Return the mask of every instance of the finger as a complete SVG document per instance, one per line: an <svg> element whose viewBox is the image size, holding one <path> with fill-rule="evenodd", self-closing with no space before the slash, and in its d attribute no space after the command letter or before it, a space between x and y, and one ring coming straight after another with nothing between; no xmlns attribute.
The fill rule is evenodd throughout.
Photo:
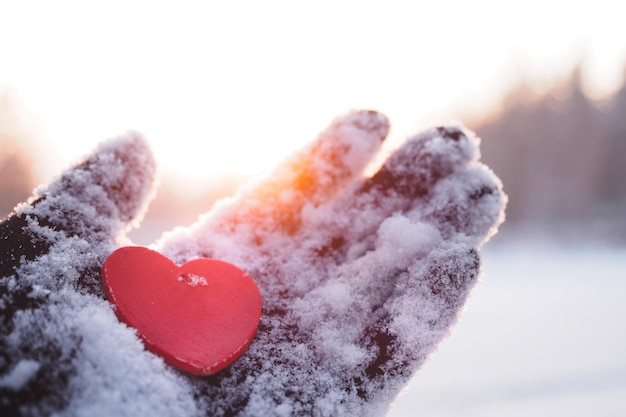
<svg viewBox="0 0 626 417"><path fill-rule="evenodd" d="M2 245L0 264L3 268L0 278L0 373L10 384L0 384L0 408L10 415L95 415L197 415L187 384L146 351L134 332L119 322L103 295L99 274L102 262L116 246L115 237L140 214L152 187L155 168L154 161L146 143L139 134L129 133L101 146L82 163L70 169L37 194L33 203L20 206L14 215L1 225L0 241ZM13 257L11 267L5 269L4 260ZM23 371L24 363L30 368Z"/></svg>
<svg viewBox="0 0 626 417"><path fill-rule="evenodd" d="M416 256L413 262L401 268L393 280L393 290L387 290L388 297L385 301L373 300L379 308L379 321L366 332L366 339L375 346L379 353L368 369L368 374L377 375L395 368L411 371L418 368L455 322L462 307L480 272L480 263L477 248L497 232L497 228L503 221L507 198L497 177L482 164L476 164L466 170L455 173L440 181L431 192L431 198L417 211L408 211L403 217L407 224L416 225L426 221L439 232L432 240L434 248L426 258ZM403 239L407 246L411 244L411 240ZM383 237L392 240L389 235L392 231ZM402 236L396 236L395 245ZM400 232L396 226L395 234Z"/></svg>
<svg viewBox="0 0 626 417"><path fill-rule="evenodd" d="M93 154L83 162L66 172L58 179L50 184L41 194L42 198L33 214L49 222L52 227L71 231L84 238L90 238L92 232L103 229L110 233L120 232L128 223L144 212L147 198L153 190L156 165L147 142L139 133L129 132L124 135L100 145ZM94 213L103 220L93 218Z"/></svg>
<svg viewBox="0 0 626 417"><path fill-rule="evenodd" d="M444 239L448 239L460 235L465 236L471 244L478 247L497 232L497 228L504 220L504 208L509 200L503 191L501 182L492 171L482 164L477 164L466 170L456 173L442 180L433 188L432 195L427 204L423 209L423 218L436 224Z"/></svg>
<svg viewBox="0 0 626 417"><path fill-rule="evenodd" d="M356 111L337 118L315 141L280 165L269 177L242 194L237 202L238 206L227 220L231 223L253 223L257 225L279 228L292 232L298 228L301 211L304 205L317 206L332 198L354 180L362 171L379 149L389 130L388 120L382 114L372 111Z"/></svg>
<svg viewBox="0 0 626 417"><path fill-rule="evenodd" d="M398 275L393 298L373 314L374 318L360 342L375 354L373 358L363 369L365 380L383 383L382 379L392 376L398 378L396 392L401 388L434 350L444 337L448 334L478 277L480 270L480 261L477 251L462 245L444 245L432 252L424 259L419 260Z"/></svg>
<svg viewBox="0 0 626 417"><path fill-rule="evenodd" d="M141 213L152 188L155 170L155 163L145 140L137 133L130 133L103 144L83 162L65 172L46 187L37 190L30 203L20 205L12 215L0 225L0 256L3 260L0 267L0 276L12 275L21 264L49 252L52 246L71 240L77 242L76 247L83 245L94 253L103 243L112 245L116 236L127 227L129 223ZM96 258L100 258L104 254L98 253Z"/></svg>
<svg viewBox="0 0 626 417"><path fill-rule="evenodd" d="M477 160L479 155L478 146L480 141L472 132L459 126L449 126L430 129L411 138L398 152L394 153L378 172L368 181L363 186L362 192L366 193L373 190L386 195L397 195L414 199L425 195L438 180L460 169Z"/></svg>
<svg viewBox="0 0 626 417"><path fill-rule="evenodd" d="M357 177L379 149L389 130L389 124L385 116L373 111L356 111L338 118L309 146L286 161L267 178L244 189L233 198L219 203L214 210L190 228L183 229L179 228L165 234L155 245L157 249L179 263L195 257L216 257L240 264L245 264L240 253L241 248L259 246L263 242L282 234L290 237L300 229L304 207L314 208L333 198Z"/></svg>
<svg viewBox="0 0 626 417"><path fill-rule="evenodd" d="M294 307L303 331L311 333L319 350L319 356L341 358L341 352L332 347L343 346L346 352L362 349L374 355L345 371L361 373L364 393L377 383L370 380L380 378L380 388L390 375L402 382L411 375L448 331L478 276L479 264L476 247L494 233L502 218L506 200L499 182L491 172L475 161L476 152L443 153L444 159L423 156L430 140L440 140L434 135L422 135L398 152L385 166L383 181L394 180L379 188L380 182L359 188L367 200L360 201L351 214L353 229L370 220L371 237L367 237L360 231L361 238L342 242L348 253L336 262L338 266L332 277L316 281L300 294ZM422 167L431 165L430 170L416 174L407 170L407 161L426 160ZM333 366L351 364L348 357ZM367 238L371 241L366 247L360 246ZM349 236L350 230L344 229L341 236ZM349 254L355 248L359 254Z"/></svg>
<svg viewBox="0 0 626 417"><path fill-rule="evenodd" d="M378 228L384 220L396 213L406 211L421 204L428 199L436 184L442 179L456 172L465 170L479 158L479 139L471 132L460 127L450 126L428 130L411 138L389 158L377 173L371 178L363 181L361 185L350 189L328 208L332 213L324 217L332 221L310 226L316 235L323 236L323 241L319 243L318 253L323 256L331 256L337 258L338 262L358 256L372 248ZM326 233L317 233L323 229Z"/></svg>

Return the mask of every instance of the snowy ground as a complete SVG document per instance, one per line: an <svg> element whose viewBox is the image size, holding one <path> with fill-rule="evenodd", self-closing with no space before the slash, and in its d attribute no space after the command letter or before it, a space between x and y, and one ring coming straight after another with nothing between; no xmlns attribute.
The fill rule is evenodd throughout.
<svg viewBox="0 0 626 417"><path fill-rule="evenodd" d="M475 290L460 321L452 334L424 366L397 401L388 417L418 416L439 417L454 416L473 417L508 416L626 416L626 248L567 248L544 244L500 244L484 250L484 278Z"/></svg>

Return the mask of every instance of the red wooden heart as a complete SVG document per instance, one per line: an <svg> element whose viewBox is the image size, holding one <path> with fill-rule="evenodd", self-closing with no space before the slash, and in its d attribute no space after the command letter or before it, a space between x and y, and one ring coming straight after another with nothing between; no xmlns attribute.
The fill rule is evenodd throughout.
<svg viewBox="0 0 626 417"><path fill-rule="evenodd" d="M137 330L148 349L162 357L169 364L184 371L198 375L209 375L215 373L229 365L245 351L255 334L259 323L262 303L258 288L252 279L234 265L214 259L197 259L178 266L165 256L144 247L123 247L112 253L103 265L102 274L104 290L119 319Z"/></svg>

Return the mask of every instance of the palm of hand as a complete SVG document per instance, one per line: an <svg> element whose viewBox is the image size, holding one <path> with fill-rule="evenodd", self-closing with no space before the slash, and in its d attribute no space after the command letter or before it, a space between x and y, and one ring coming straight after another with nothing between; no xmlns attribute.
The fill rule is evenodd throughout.
<svg viewBox="0 0 626 417"><path fill-rule="evenodd" d="M379 415L450 328L478 274L479 264L476 250L497 227L505 201L497 179L478 162L477 140L458 128L438 129L416 136L389 158L377 174L366 180L360 173L388 132L387 119L373 112L357 112L336 120L311 147L284 164L267 181L248 187L231 200L225 201L191 227L172 231L154 246L179 263L199 256L214 257L234 263L254 277L262 292L264 307L260 328L249 350L226 370L209 378L186 377L171 370L142 350L132 332L117 323L101 298L97 274L98 266L115 245L110 236L135 214L150 181L152 164L133 140L135 163L120 162L122 178L130 172L137 180L120 188L119 181L110 178L103 200L88 201L85 187L68 187L89 206L112 213L101 226L86 212L75 242L57 238L46 250L53 255L38 260L54 270L44 283L30 267L19 264L19 282L32 293L34 283L53 293L38 305L28 307L29 315L13 314L2 339L10 352L23 347L23 339L44 338L61 354L34 356L49 375L68 374L69 384L60 391L68 413L91 410L133 414L155 411L159 414L256 415ZM84 255L79 242L91 242L92 261L61 267L54 255L69 250ZM27 322L50 316L51 305L64 311L54 318L63 329L39 329L27 334ZM67 231L68 222L48 216L30 228L51 224ZM102 202L112 195L122 196L112 208ZM124 406L114 411L107 399L115 397ZM112 333L112 342L103 341L97 329ZM102 344L111 345L112 350L102 359ZM80 338L79 343L67 343L67 334ZM71 286L76 294L58 295ZM107 389L107 396L93 394L94 390ZM39 206L53 202L50 193ZM124 380L118 387L110 382ZM40 403L33 410L42 411Z"/></svg>

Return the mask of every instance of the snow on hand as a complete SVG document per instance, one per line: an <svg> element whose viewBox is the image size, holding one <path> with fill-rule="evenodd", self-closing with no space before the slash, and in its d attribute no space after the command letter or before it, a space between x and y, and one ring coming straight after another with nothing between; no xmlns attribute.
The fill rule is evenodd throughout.
<svg viewBox="0 0 626 417"><path fill-rule="evenodd" d="M139 212L151 191L154 165L141 139L134 134L102 146L85 169L70 170L46 190L40 203L18 209L34 239L42 239L49 245L47 253L18 266L16 274L2 278L2 284L12 292L1 300L9 306L16 288L28 288L38 301L34 307L15 312L10 330L2 336L2 346L11 359L0 367L4 384L25 389L65 375L68 382L36 401L24 402L31 414L96 415L380 415L449 330L479 273L478 248L497 230L506 200L496 176L478 162L478 140L472 133L457 126L429 130L408 140L371 179L361 175L390 128L384 116L374 112L353 112L336 119L317 141L278 168L270 177L249 185L232 198L221 201L194 225L167 233L153 246L179 264L196 257L212 257L234 263L253 277L261 289L264 307L260 330L246 353L223 372L207 379L187 378L144 349L132 330L119 323L97 285L98 266L117 244L112 238ZM21 363L41 365L25 369Z"/></svg>

